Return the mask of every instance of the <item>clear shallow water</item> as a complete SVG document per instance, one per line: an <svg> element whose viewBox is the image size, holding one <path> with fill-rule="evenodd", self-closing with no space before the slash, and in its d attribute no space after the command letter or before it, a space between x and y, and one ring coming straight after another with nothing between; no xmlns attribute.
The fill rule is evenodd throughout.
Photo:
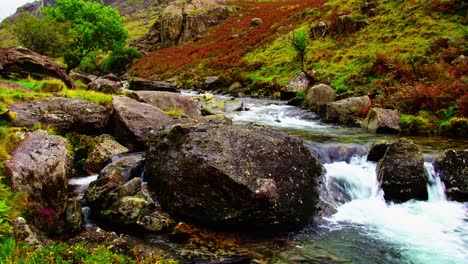
<svg viewBox="0 0 468 264"><path fill-rule="evenodd" d="M448 201L445 196L443 184L434 172L430 163L425 164L426 168L431 174L431 182L428 186L429 201L411 201L400 204L389 204L384 201L382 192L379 188L375 171L376 163L365 162L365 155L338 162L330 162L324 165L327 170L326 179L340 188L342 199L333 200L338 212L325 220L322 226L295 235L288 246L279 247L272 251L272 246L258 246L257 253L263 251L270 263L444 263L468 263L468 204ZM228 113L235 123L253 123L280 128L302 139L307 143L326 148L334 145L354 147L358 145L367 148L376 140L396 140L397 136L371 134L359 128L348 128L324 124L305 111L296 107L286 106L283 102L253 99L242 99L245 105L250 111ZM439 138L413 137L414 142L421 146L427 160L432 161L437 154L448 148L468 148L467 141Z"/></svg>

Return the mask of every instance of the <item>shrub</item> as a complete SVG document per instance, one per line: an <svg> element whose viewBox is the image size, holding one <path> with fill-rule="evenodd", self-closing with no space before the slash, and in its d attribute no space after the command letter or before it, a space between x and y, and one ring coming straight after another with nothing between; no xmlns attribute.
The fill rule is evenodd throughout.
<svg viewBox="0 0 468 264"><path fill-rule="evenodd" d="M124 73L133 63L137 59L142 57L144 55L136 49L132 48L121 48L111 52L101 63L100 67L102 71L107 72L118 74Z"/></svg>
<svg viewBox="0 0 468 264"><path fill-rule="evenodd" d="M414 135L431 135L432 133L432 125L430 121L427 117L402 114L400 119L399 122L400 127L403 134Z"/></svg>

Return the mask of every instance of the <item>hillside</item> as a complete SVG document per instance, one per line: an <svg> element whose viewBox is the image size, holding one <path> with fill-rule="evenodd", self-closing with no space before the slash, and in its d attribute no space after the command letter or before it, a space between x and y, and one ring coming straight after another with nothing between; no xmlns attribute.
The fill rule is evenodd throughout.
<svg viewBox="0 0 468 264"><path fill-rule="evenodd" d="M209 35L195 42L153 52L141 59L132 69L132 74L144 77L157 76L163 79L175 77L185 87L202 87L205 77L215 75L221 78L225 90L234 82L239 82L253 94L270 96L281 89L292 78L301 72L301 65L291 41L292 32L307 31L311 42L306 49L305 61L308 72L314 72L315 79L329 84L338 92L346 96L368 94L375 106L397 109L412 116L404 116L411 125L416 127L412 133L427 133L450 123L453 117L468 117L468 63L466 57L468 50L467 4L463 1L390 1L386 0L366 2L361 0L343 1L244 1L231 1L238 9L229 19L213 29ZM257 26L251 26L251 20L257 17L264 22ZM318 24L325 27L322 34Z"/></svg>

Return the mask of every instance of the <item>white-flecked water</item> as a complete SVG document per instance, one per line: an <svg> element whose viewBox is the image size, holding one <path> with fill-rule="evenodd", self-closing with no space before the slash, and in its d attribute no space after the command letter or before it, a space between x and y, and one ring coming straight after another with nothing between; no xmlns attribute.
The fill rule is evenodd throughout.
<svg viewBox="0 0 468 264"><path fill-rule="evenodd" d="M439 178L434 172L431 164L426 161L425 165L432 178L428 187L429 201L410 201L399 204L386 203L376 175L376 163L367 162L365 155L351 158L348 162L332 162L325 164L327 181L337 183L346 198L344 202L336 202L337 212L326 220L324 224L316 230L305 231L295 237L294 245L280 252L276 252L270 263L368 263L457 264L468 263L468 204L448 201L445 195L445 189ZM313 119L309 113L296 107L288 106L283 102L253 99L241 99L249 111L227 113L235 123L254 123L283 129L307 142L314 142L324 146L331 143L339 145L358 144L369 147L377 139L396 138L392 136L377 136L356 128L346 128L324 124L319 120ZM414 138L413 140L422 147L426 157L432 160L434 155L458 143L436 138Z"/></svg>

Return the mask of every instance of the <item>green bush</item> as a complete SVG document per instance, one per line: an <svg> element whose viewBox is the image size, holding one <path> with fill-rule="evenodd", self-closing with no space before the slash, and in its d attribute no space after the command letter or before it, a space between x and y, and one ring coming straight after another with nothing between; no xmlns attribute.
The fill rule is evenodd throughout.
<svg viewBox="0 0 468 264"><path fill-rule="evenodd" d="M428 117L422 116L418 116L402 114L400 119L399 122L400 127L403 134L414 135L431 135L433 130L432 124Z"/></svg>
<svg viewBox="0 0 468 264"><path fill-rule="evenodd" d="M133 48L121 48L111 52L101 63L101 70L105 72L115 73L116 74L120 74L124 73L135 60L142 57L143 54L139 51Z"/></svg>

